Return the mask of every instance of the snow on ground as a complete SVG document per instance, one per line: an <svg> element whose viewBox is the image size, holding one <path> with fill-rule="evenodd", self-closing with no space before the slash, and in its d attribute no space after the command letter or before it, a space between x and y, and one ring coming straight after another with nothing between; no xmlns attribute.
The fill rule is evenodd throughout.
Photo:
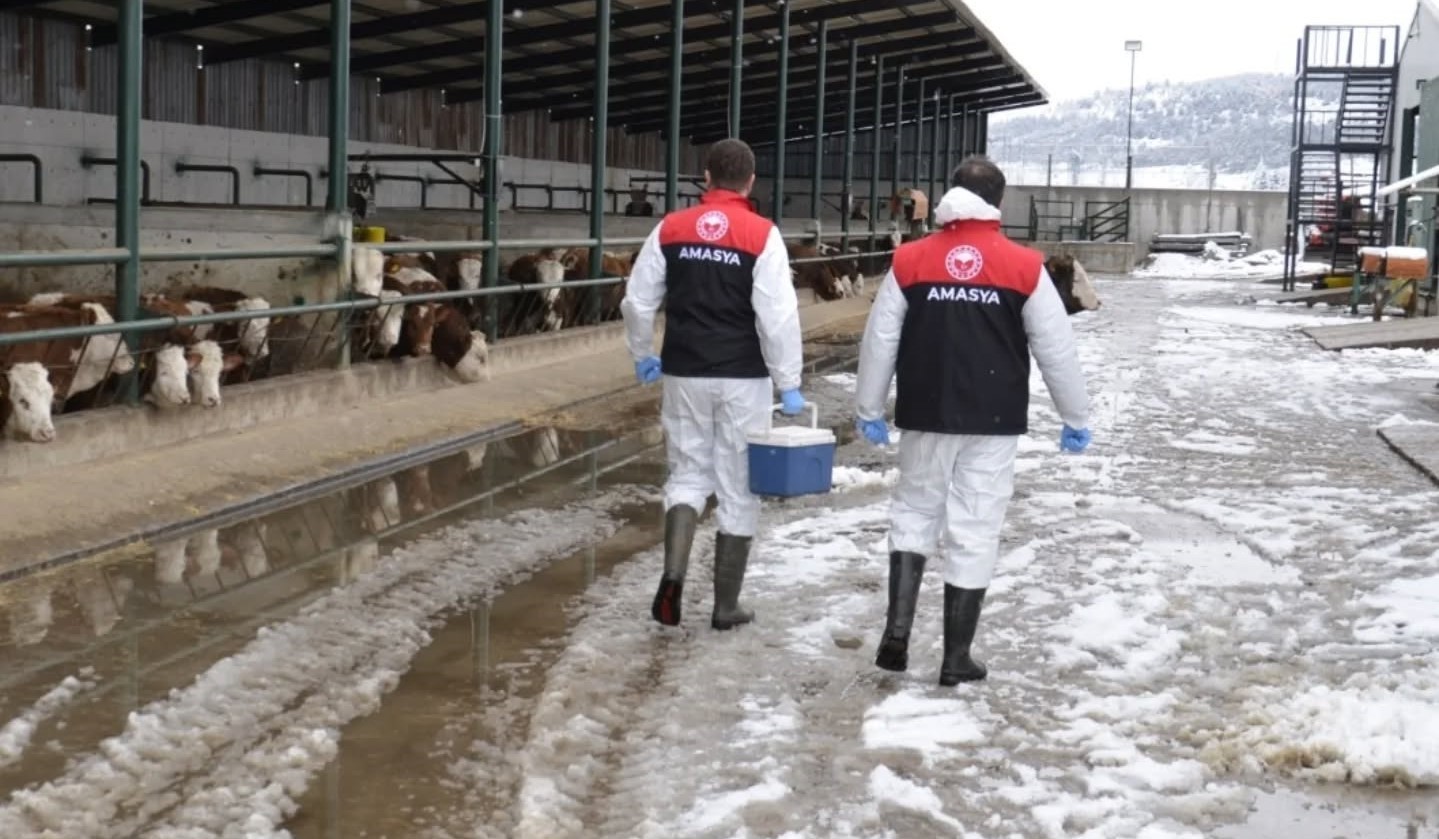
<svg viewBox="0 0 1439 839"><path fill-rule="evenodd" d="M1280 251L1265 250L1237 258L1229 258L1223 253L1200 256L1176 253L1155 253L1150 255L1143 266L1132 272L1135 278L1180 279L1244 279L1255 280L1282 277L1284 270L1284 257ZM1326 263L1305 262L1299 264L1297 270L1299 274L1323 273L1329 269Z"/></svg>
<svg viewBox="0 0 1439 839"><path fill-rule="evenodd" d="M41 697L29 708L0 728L0 768L8 767L21 759L29 745L38 726L68 706L80 695L93 686L93 673L87 670L77 675L68 676Z"/></svg>
<svg viewBox="0 0 1439 839"><path fill-rule="evenodd" d="M702 536L686 590L684 628L664 630L644 620L661 559L655 550L596 585L576 608L574 643L550 671L526 747L516 836L724 836L1201 837L1246 816L1260 774L1296 785L1324 778L1355 784L1432 784L1434 734L1421 709L1436 702L1433 655L1403 640L1407 613L1424 609L1386 587L1397 573L1433 572L1439 494L1375 440L1374 426L1413 403L1393 385L1416 376L1439 377L1439 357L1430 354L1322 355L1285 316L1211 306L1179 308L1157 283L1105 282L1106 310L1076 319L1095 398L1096 447L1079 458L1054 452L1058 421L1036 375L1032 435L1021 448L1022 474L978 646L992 677L984 684L939 688L941 580L934 562L927 571L907 675L884 674L871 665L885 605L887 476L893 461L844 469L843 494L770 505L745 594L760 616L756 625L726 635L709 631L709 543ZM841 462L876 456L857 443L841 451Z"/></svg>
<svg viewBox="0 0 1439 839"><path fill-rule="evenodd" d="M966 839L1197 839L1244 821L1263 784L1321 794L1326 784L1439 786L1439 653L1435 653L1439 491L1386 449L1373 432L1386 421L1426 417L1407 383L1439 376L1439 353L1317 351L1285 312L1234 307L1229 289L1120 279L1100 282L1106 308L1074 318L1093 397L1094 448L1080 457L1057 452L1059 420L1035 370L1030 436L1021 441L1017 487L975 651L992 671L986 683L940 688L942 563L928 566L906 674L879 672L872 663L885 612L888 491L894 480L894 451L852 442L840 450L835 494L768 503L744 591L758 622L726 634L708 629L714 524L708 519L696 541L680 628L657 627L647 616L663 555L644 550L566 604L572 632L531 700L508 698L487 710L504 734L493 742L450 730L447 743L413 746L454 756L445 786L473 789L414 833L425 839L512 837L962 837ZM370 573L275 626L171 696L135 713L125 730L46 785L14 795L0 810L0 836L272 837L331 755L346 723L373 710L421 644L433 615L613 529L612 508L633 496L608 495L586 504L468 525L401 549ZM848 414L852 374L814 382L825 416Z"/></svg>

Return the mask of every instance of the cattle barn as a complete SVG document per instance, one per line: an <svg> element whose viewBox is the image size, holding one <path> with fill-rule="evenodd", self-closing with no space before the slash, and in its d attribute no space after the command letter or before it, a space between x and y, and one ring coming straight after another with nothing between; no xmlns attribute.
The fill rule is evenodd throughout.
<svg viewBox="0 0 1439 839"><path fill-rule="evenodd" d="M5 352L30 366L6 379L5 397L53 407L59 428L38 414L11 428L3 447L65 438L64 413L139 406L167 424L231 410L225 394L293 374L378 364L429 364L459 385L483 388L492 351L545 333L612 328L633 256L661 213L699 201L707 145L733 135L755 147L760 171L753 202L790 240L795 280L817 304L865 294L864 275L882 272L902 222L891 209L896 195L941 193L945 175L964 155L985 151L990 113L1044 103L1046 94L960 0L794 0L789 3L505 0L49 0L0 6L0 305L45 309L0 334L0 348L67 341L86 350Z"/></svg>

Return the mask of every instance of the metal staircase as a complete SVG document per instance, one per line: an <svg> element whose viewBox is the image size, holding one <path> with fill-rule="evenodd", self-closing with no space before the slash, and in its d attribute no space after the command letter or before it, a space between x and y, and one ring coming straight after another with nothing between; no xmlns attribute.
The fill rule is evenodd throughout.
<svg viewBox="0 0 1439 839"><path fill-rule="evenodd" d="M1301 261L1329 263L1331 274L1348 274L1355 271L1358 247L1382 244L1388 227L1379 215L1378 189L1387 172L1389 156L1388 131L1395 98L1399 28L1391 26L1308 26L1300 43L1296 68L1284 279L1286 290L1294 290Z"/></svg>

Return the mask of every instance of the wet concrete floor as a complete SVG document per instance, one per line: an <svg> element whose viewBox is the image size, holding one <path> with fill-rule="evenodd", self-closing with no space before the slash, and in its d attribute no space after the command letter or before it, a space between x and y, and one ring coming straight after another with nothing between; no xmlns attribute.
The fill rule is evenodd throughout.
<svg viewBox="0 0 1439 839"><path fill-rule="evenodd" d="M247 522L15 580L0 587L0 722L30 710L67 677L78 676L87 687L71 702L39 721L27 747L12 759L0 734L0 792L5 798L63 773L71 760L124 729L128 714L192 680L251 641L258 629L294 615L315 599L374 570L395 549L457 522L497 518L516 510L552 507L623 485L658 487L665 472L652 401L607 424L538 428L411 467L370 483ZM529 737L527 707L566 642L571 621L564 606L615 566L658 544L660 519L653 503L633 502L612 512L620 527L611 535L538 569L516 584L448 613L377 711L344 726L337 756L310 785L285 827L298 839L504 835L517 772L512 755ZM1424 794L1304 787L1262 792L1248 820L1215 833L1223 839L1271 837L1439 838L1439 826L1417 816ZM484 833L456 820L487 812L495 815ZM852 428L835 426L843 445L853 440ZM862 464L867 454L856 450L848 463Z"/></svg>

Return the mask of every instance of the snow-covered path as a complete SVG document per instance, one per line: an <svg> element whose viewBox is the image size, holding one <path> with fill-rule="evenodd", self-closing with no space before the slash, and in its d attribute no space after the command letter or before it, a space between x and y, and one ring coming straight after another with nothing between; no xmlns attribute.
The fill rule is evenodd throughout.
<svg viewBox="0 0 1439 839"><path fill-rule="evenodd" d="M1096 403L1093 453L1073 458L1056 453L1057 420L1039 383L1000 575L992 590L976 647L992 668L987 683L938 688L941 584L932 564L922 593L909 674L887 675L871 665L885 606L885 458L850 446L849 492L767 509L768 532L746 587L760 622L731 635L708 631L708 543L701 537L682 631L662 630L643 619L660 559L653 551L588 591L569 648L550 671L522 751L514 836L728 837L732 836L1201 837L1244 820L1258 789L1268 782L1439 785L1439 557L1439 492L1382 448L1372 428L1416 404L1405 383L1439 374L1439 357L1409 352L1326 355L1288 327L1324 316L1230 305L1243 292L1223 283L1114 281L1102 287L1107 308L1078 322ZM828 387L836 401L853 380L839 375Z"/></svg>

